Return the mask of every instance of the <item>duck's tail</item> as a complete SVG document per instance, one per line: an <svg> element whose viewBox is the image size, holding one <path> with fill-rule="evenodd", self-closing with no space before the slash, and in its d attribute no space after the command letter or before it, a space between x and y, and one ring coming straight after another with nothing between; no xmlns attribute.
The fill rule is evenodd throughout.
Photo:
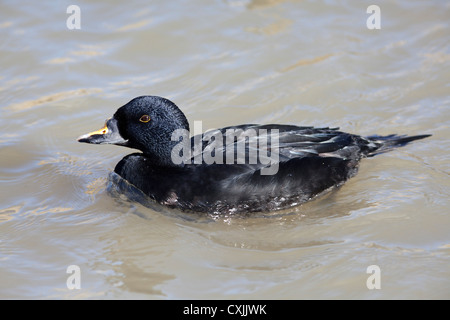
<svg viewBox="0 0 450 320"><path fill-rule="evenodd" d="M404 146L409 143L413 141L426 138L431 136L431 134L418 135L412 136L400 135L392 134L385 136L380 136L376 135L367 137L367 141L368 140L373 143L376 147L369 150L367 156L370 157L378 154L387 152L395 148Z"/></svg>

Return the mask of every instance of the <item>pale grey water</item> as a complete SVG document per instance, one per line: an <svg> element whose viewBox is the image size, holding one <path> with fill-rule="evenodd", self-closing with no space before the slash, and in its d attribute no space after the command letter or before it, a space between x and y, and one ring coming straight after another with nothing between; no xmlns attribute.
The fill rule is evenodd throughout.
<svg viewBox="0 0 450 320"><path fill-rule="evenodd" d="M367 8L372 2L350 1L193 1L133 1L123 5L115 1L77 2L81 10L81 30L67 30L66 23L68 2L3 1L0 5L0 298L51 299L141 298L146 299L304 299L308 298L343 299L450 299L449 171L450 77L450 4L446 1L381 1L381 30L367 30ZM191 121L201 120L205 129L243 123L285 123L320 126L338 126L345 131L363 135L433 133L432 137L362 162L359 174L335 192L273 217L227 218L209 222L204 219L191 220L157 212L106 192L107 177L119 160L133 150L112 146L94 146L76 143L77 136L99 128L116 109L134 97L146 94L160 95L175 101ZM81 289L69 290L66 285L68 265L81 267ZM366 268L377 264L381 271L381 289L368 290Z"/></svg>

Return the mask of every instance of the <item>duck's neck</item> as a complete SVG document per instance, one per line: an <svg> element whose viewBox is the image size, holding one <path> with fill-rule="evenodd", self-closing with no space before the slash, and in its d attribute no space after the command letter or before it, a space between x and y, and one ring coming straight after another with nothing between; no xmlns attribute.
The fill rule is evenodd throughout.
<svg viewBox="0 0 450 320"><path fill-rule="evenodd" d="M172 161L170 155L162 157L158 155L159 156L157 156L153 154L145 153L142 154L149 160L152 165L162 167L178 167L182 166L181 164L177 164Z"/></svg>
<svg viewBox="0 0 450 320"><path fill-rule="evenodd" d="M180 159L179 154L180 154L179 150L183 147L182 142L178 141L167 141L163 144L154 144L149 148L141 149L145 157L150 161L152 165L163 167L183 167L185 162ZM189 143L189 135L187 141Z"/></svg>

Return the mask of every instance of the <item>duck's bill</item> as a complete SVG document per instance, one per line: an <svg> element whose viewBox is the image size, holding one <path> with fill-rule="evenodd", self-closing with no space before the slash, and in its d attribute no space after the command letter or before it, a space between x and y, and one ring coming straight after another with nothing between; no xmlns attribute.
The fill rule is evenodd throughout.
<svg viewBox="0 0 450 320"><path fill-rule="evenodd" d="M128 141L121 136L118 129L117 124L117 120L111 118L106 121L104 127L96 131L91 132L78 137L78 142L81 142L93 144L108 144L125 145Z"/></svg>

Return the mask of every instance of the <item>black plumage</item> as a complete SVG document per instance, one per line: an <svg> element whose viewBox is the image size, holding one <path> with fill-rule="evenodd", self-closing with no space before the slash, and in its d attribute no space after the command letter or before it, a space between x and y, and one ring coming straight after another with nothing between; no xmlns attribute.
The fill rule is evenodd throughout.
<svg viewBox="0 0 450 320"><path fill-rule="evenodd" d="M223 128L189 139L190 147L176 156L184 155L183 163L173 162L173 150L180 150L180 139L173 139L173 134L178 128L187 133L190 125L181 110L172 102L164 98L152 96L143 96L134 99L122 107L107 121L104 129L80 137L78 141L97 144L111 143L141 150L143 153L133 153L123 158L115 167L115 172L155 201L169 207L198 212L221 213L272 211L300 204L329 189L340 185L357 173L359 162L362 158L385 152L414 140L425 138L430 135L402 136L397 135L364 137L339 131L338 128L320 128L273 124L265 125L250 124ZM207 162L214 158L214 163Z"/></svg>

